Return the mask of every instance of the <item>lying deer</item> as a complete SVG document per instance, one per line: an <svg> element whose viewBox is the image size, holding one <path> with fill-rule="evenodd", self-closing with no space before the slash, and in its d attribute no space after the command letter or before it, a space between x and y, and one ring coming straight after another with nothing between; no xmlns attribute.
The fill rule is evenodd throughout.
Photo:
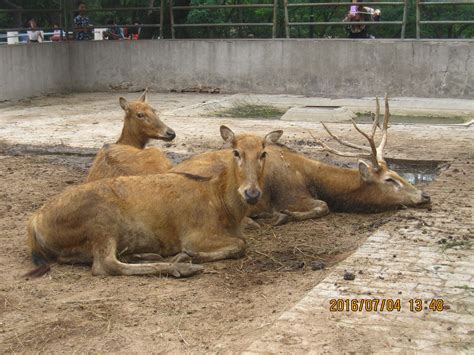
<svg viewBox="0 0 474 355"><path fill-rule="evenodd" d="M121 176L144 175L167 172L172 166L172 163L160 149L154 148L145 148L150 139L158 139L166 141L171 141L176 137L175 132L160 120L155 110L148 103L146 98L147 89L136 102L128 102L123 96L119 100L120 105L125 112L124 124L121 135L116 144L106 145L99 151L94 161L85 182L89 182L104 178L108 178Z"/></svg>
<svg viewBox="0 0 474 355"><path fill-rule="evenodd" d="M235 136L229 128L221 125L221 137L233 146L216 169L217 174L212 178L176 173L142 176L121 177L113 179L105 179L70 188L46 204L31 217L28 227L28 241L34 261L38 266L28 276L38 276L49 270L49 262L54 260L60 263L92 263L92 275L135 275L152 274L171 275L175 277L192 275L200 271L201 266L183 262L191 260L198 263L239 257L245 252L245 242L242 238L240 227L242 219L247 215L250 205L257 203L261 195L267 145L274 143L281 137L282 131L270 132L264 139L248 134ZM153 263L131 264L118 261L118 253L141 260L158 262ZM165 262L160 258L174 255L172 262Z"/></svg>
<svg viewBox="0 0 474 355"><path fill-rule="evenodd" d="M303 220L321 217L329 213L329 210L348 212L371 212L395 209L402 206L416 206L429 204L430 196L416 188L396 173L388 168L383 156L383 150L387 142L387 133L390 114L388 100L385 96L385 110L381 142L377 147L373 138L379 125L380 107L377 98L377 110L370 135L363 132L353 120L353 125L369 142L370 147L354 144L341 139L332 133L324 123L323 126L332 138L344 145L362 151L362 153L349 152L345 153L331 148L320 140L315 141L321 146L320 150L346 157L355 157L371 161L359 160L357 169L344 168L326 164L306 157L282 145L269 146L266 150L268 154L264 178L264 189L263 197L258 204L251 209L251 216L257 218L275 216L277 225L296 220ZM171 171L204 174L212 173L213 166L229 152L225 150L213 152L208 152L189 159L174 167Z"/></svg>

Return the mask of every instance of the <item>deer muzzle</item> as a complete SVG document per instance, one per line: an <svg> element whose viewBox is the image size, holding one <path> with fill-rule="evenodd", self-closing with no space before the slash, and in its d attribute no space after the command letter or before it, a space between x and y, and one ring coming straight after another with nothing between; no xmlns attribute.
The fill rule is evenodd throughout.
<svg viewBox="0 0 474 355"><path fill-rule="evenodd" d="M245 189L244 192L245 200L248 204L253 205L257 203L260 198L261 194L261 192L258 188L254 187L250 187L252 188Z"/></svg>

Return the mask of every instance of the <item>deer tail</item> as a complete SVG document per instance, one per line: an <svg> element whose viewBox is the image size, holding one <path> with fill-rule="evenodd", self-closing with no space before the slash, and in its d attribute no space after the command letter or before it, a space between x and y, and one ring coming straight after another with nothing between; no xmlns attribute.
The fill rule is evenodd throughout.
<svg viewBox="0 0 474 355"><path fill-rule="evenodd" d="M28 226L28 244L30 248L32 260L37 267L23 275L23 277L32 278L36 278L41 276L45 274L50 270L50 266L48 258L42 246L42 238L40 234L37 230L36 221L37 215L34 215L30 220Z"/></svg>

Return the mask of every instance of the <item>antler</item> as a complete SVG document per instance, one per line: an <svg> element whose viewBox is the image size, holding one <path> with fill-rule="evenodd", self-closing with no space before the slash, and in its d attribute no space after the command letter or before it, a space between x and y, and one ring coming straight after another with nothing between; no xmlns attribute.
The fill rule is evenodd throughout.
<svg viewBox="0 0 474 355"><path fill-rule="evenodd" d="M319 139L315 138L310 131L310 134L318 145L322 147L321 151L326 151L344 157L352 157L370 159L375 170L380 168L379 162L384 162L383 151L387 141L387 136L388 122L390 117L388 101L388 97L385 93L385 105L384 120L382 130L382 138L378 147L376 147L374 139L376 131L379 126L380 110L380 106L378 97L376 97L376 111L370 135L366 133L359 128L354 120L352 119L352 123L355 129L366 138L371 148L349 142L342 139L331 132L325 123L321 122L324 128L332 138L342 145L365 152L364 153L348 152L342 152L330 147Z"/></svg>

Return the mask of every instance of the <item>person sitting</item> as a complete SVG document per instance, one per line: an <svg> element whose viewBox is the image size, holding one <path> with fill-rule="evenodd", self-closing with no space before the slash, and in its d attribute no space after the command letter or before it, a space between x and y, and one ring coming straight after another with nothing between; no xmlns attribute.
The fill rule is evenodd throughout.
<svg viewBox="0 0 474 355"><path fill-rule="evenodd" d="M62 41L64 38L64 34L63 30L58 26L60 25L56 23L54 24L53 25L53 30L54 28L53 34L51 37L51 41L55 42L58 41Z"/></svg>
<svg viewBox="0 0 474 355"><path fill-rule="evenodd" d="M130 39L133 40L138 40L140 35L141 29L140 25L142 24L137 20L133 20L133 25L130 30Z"/></svg>
<svg viewBox="0 0 474 355"><path fill-rule="evenodd" d="M361 5L352 5L349 12L343 21L348 22L366 22L379 21L381 13L380 9L374 9L369 7L365 7ZM346 27L347 32L349 38L376 38L368 33L368 26L364 24L351 24ZM351 1L355 4L357 4L357 0Z"/></svg>
<svg viewBox="0 0 474 355"><path fill-rule="evenodd" d="M28 41L30 43L34 43L43 42L44 39L42 31L37 30L37 24L35 19L29 19L28 24L29 30L27 31Z"/></svg>
<svg viewBox="0 0 474 355"><path fill-rule="evenodd" d="M113 27L109 27L107 30L103 32L103 39L110 40L121 40L125 39L125 37L122 29L116 25L115 21L111 19L107 21L107 25L110 26L115 26Z"/></svg>

